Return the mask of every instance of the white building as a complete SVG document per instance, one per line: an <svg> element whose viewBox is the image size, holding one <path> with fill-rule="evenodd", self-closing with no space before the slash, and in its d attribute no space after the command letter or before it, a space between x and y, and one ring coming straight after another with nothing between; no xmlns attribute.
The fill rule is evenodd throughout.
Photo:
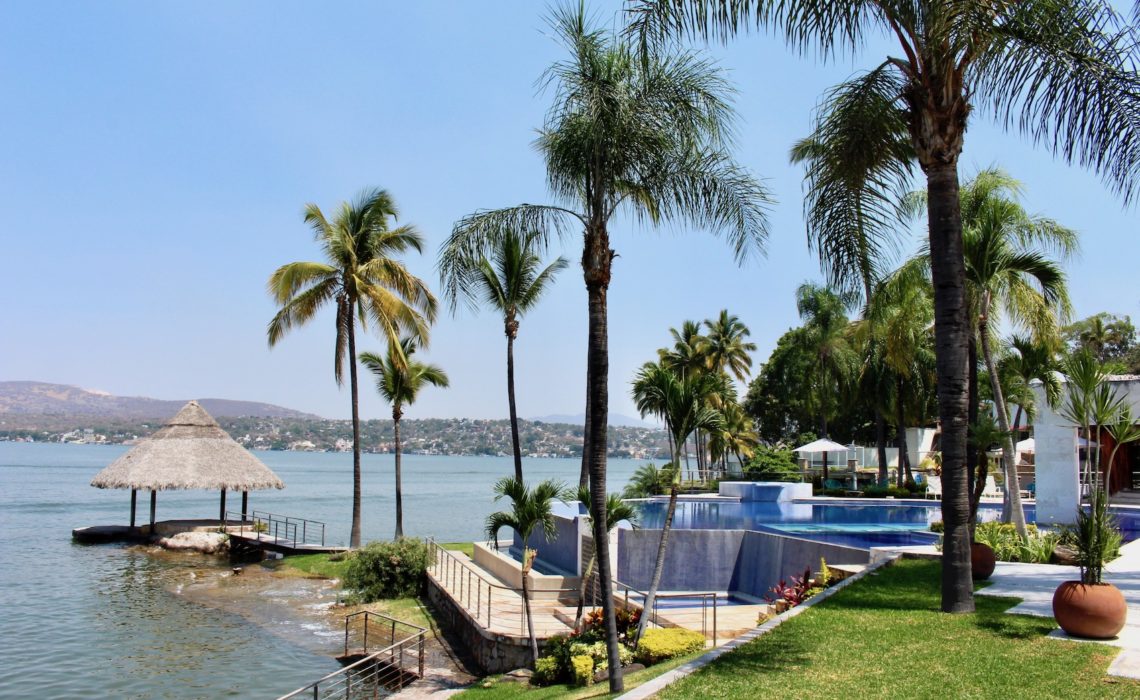
<svg viewBox="0 0 1140 700"><path fill-rule="evenodd" d="M1035 382L1033 386L1038 412L1034 427L1036 478L1036 518L1038 523L1047 524L1072 523L1080 503L1080 456L1083 451L1076 427L1048 406L1041 383ZM1131 488L1134 483L1140 483L1140 448L1135 443L1119 450L1109 488L1112 493ZM1132 375L1111 376L1108 380L1115 390L1131 404L1134 414L1140 415L1140 376ZM1110 438L1102 440L1102 460L1107 461L1111 447Z"/></svg>

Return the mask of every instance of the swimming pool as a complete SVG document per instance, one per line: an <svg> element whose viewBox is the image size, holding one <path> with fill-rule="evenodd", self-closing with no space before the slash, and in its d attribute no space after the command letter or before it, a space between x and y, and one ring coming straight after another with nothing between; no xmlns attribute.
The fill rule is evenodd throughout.
<svg viewBox="0 0 1140 700"><path fill-rule="evenodd" d="M719 500L686 500L678 502L673 529L754 530L861 548L934 544L938 537L928 529L931 523L942 519L940 504L903 504L882 500L871 502L822 503L814 501L769 502ZM641 527L651 529L662 528L668 501L663 498L634 503L639 510ZM1115 510L1125 543L1140 537L1140 512ZM1000 519L1001 504L983 504L977 513L980 521ZM1031 522L1035 519L1034 506L1026 505L1026 518Z"/></svg>

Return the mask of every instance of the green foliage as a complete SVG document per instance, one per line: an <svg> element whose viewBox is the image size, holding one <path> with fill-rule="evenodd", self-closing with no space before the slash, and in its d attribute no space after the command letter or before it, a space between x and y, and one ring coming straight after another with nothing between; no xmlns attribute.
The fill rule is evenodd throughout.
<svg viewBox="0 0 1140 700"><path fill-rule="evenodd" d="M410 597L419 594L423 588L429 556L426 543L416 538L404 538L389 542L371 542L348 559L344 571L343 584L353 601L365 603L383 599Z"/></svg>
<svg viewBox="0 0 1140 700"><path fill-rule="evenodd" d="M637 468L634 474L622 493L622 497L627 499L640 498L645 498L666 493L672 483L675 469L672 464L668 464L658 469L653 463L649 463Z"/></svg>
<svg viewBox="0 0 1140 700"><path fill-rule="evenodd" d="M314 554L289 556L281 560L281 566L303 572L312 576L327 578L342 578L351 558L339 553L332 554Z"/></svg>
<svg viewBox="0 0 1140 700"><path fill-rule="evenodd" d="M911 490L904 487L900 487L892 485L887 487L873 486L864 487L861 491L864 497L873 498L884 498L888 497L899 498L909 498L914 495Z"/></svg>
<svg viewBox="0 0 1140 700"><path fill-rule="evenodd" d="M557 659L551 656L545 656L538 659L535 665L534 673L531 680L532 684L541 686L553 684L559 680L559 664Z"/></svg>
<svg viewBox="0 0 1140 700"><path fill-rule="evenodd" d="M1062 533L1061 542L1077 549L1077 563L1081 570L1081 581L1087 584L1101 584L1104 564L1118 556L1122 540L1115 516L1107 510L1107 498L1101 497L1094 500L1089 510L1079 509L1076 518L1076 524Z"/></svg>
<svg viewBox="0 0 1140 700"><path fill-rule="evenodd" d="M652 628L646 630L642 636L634 656L641 664L650 665L679 656L695 652L705 648L705 637L698 632L681 628Z"/></svg>
<svg viewBox="0 0 1140 700"><path fill-rule="evenodd" d="M1035 525L1027 525L1027 540L1019 537L1013 524L996 522L984 522L978 524L975 531L975 541L986 544L993 549L997 560L1010 562L1047 563L1051 561L1054 549L1061 539L1060 534L1039 531Z"/></svg>
<svg viewBox="0 0 1140 700"><path fill-rule="evenodd" d="M819 571L817 577L817 581L821 587L826 587L830 584L832 577L832 573L826 562L825 558L821 557Z"/></svg>
<svg viewBox="0 0 1140 700"><path fill-rule="evenodd" d="M945 530L944 526L944 522L942 520L938 520L931 523L929 527L930 531L936 533L942 534Z"/></svg>
<svg viewBox="0 0 1140 700"><path fill-rule="evenodd" d="M745 476L750 479L765 481L790 482L798 482L801 478L800 470L796 463L794 453L789 449L761 445L756 448L753 457L744 468Z"/></svg>
<svg viewBox="0 0 1140 700"><path fill-rule="evenodd" d="M571 656L571 664L573 672L573 683L577 686L587 686L593 683L594 661L589 655Z"/></svg>
<svg viewBox="0 0 1140 700"><path fill-rule="evenodd" d="M590 643L575 642L570 645L571 658L585 655L590 657L593 661L595 671L608 669L608 652L605 641L600 640ZM633 651L623 644L619 648L619 656L620 662L623 666L629 664L633 658Z"/></svg>
<svg viewBox="0 0 1140 700"><path fill-rule="evenodd" d="M1122 373L1134 373L1140 371L1140 346L1137 342L1136 330L1128 315L1120 316L1102 312L1070 324L1063 329L1063 337L1071 353L1087 349L1101 363L1110 363L1118 365Z"/></svg>

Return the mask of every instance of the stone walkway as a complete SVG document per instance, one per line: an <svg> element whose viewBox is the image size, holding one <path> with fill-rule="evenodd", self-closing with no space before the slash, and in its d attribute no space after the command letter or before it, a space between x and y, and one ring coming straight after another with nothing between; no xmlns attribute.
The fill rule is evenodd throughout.
<svg viewBox="0 0 1140 700"><path fill-rule="evenodd" d="M1021 598L1022 602L1007 611L1012 614L1023 614L1052 617L1052 595L1063 581L1079 579L1078 567L998 562L991 580L993 584L978 591L979 595L1012 597ZM1128 616L1125 627L1117 638L1102 643L1122 648L1121 652L1107 670L1110 675L1140 680L1140 539L1122 547L1120 557L1105 568L1104 580L1117 586L1124 594L1128 607ZM1069 636L1058 628L1051 633L1051 637L1081 642L1090 641Z"/></svg>

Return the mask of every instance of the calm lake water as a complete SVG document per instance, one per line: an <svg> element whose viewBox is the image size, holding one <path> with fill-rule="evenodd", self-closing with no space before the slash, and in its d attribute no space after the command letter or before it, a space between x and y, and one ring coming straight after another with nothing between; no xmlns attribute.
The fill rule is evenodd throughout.
<svg viewBox="0 0 1140 700"><path fill-rule="evenodd" d="M0 698L160 698L275 697L306 684L339 667L331 657L341 637L321 613L336 596L326 584L304 580L267 581L256 576L232 577L225 562L197 555L174 555L142 547L73 545L69 531L78 526L129 522L129 491L92 489L92 476L129 448L112 446L0 443L0 691ZM514 472L509 458L410 456L403 457L405 533L451 541L479 539L485 516L494 509L493 482ZM285 490L251 493L250 508L325 521L328 543L347 543L351 512L351 454L262 452L256 454L285 481ZM392 455L363 456L363 540L391 538L394 527ZM218 493L188 491L159 493L157 519L217 517ZM578 480L579 460L524 459L528 482L554 477L572 485ZM609 460L608 490L620 491L641 461ZM148 519L148 499L139 493L139 521ZM230 494L231 510L241 504Z"/></svg>

